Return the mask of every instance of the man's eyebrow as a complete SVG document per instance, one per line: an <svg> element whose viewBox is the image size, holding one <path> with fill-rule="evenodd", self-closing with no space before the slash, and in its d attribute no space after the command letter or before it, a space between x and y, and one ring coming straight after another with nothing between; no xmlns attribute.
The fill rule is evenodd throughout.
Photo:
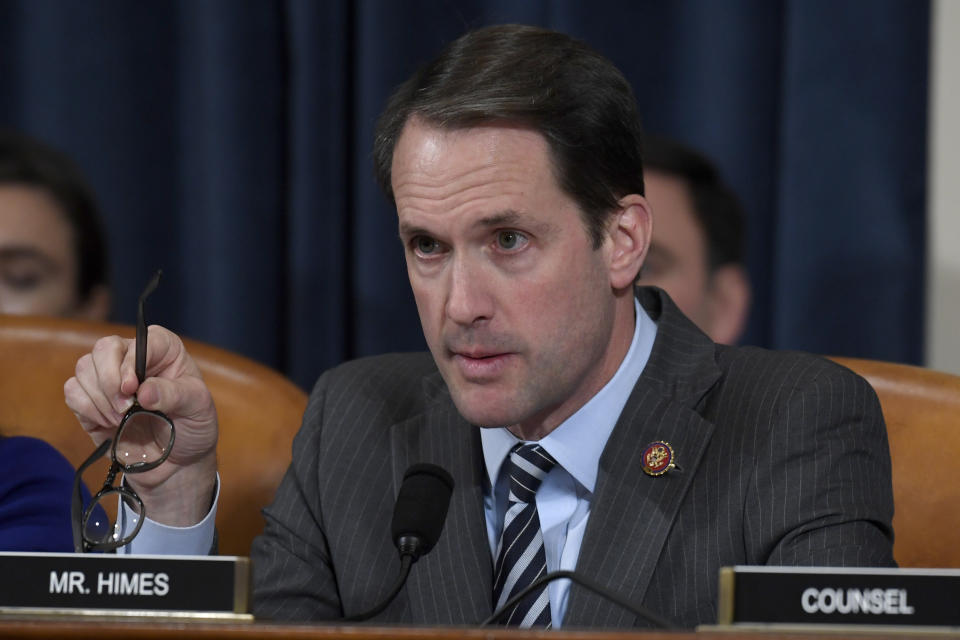
<svg viewBox="0 0 960 640"><path fill-rule="evenodd" d="M522 216L517 212L513 210L507 210L480 218L473 222L472 226L477 227L494 227L515 224L521 220ZM405 221L401 221L398 226L398 232L401 237L408 237L420 235L432 236L430 231L417 225Z"/></svg>
<svg viewBox="0 0 960 640"><path fill-rule="evenodd" d="M517 212L513 210L506 210L504 211L480 218L475 222L473 226L482 227L495 227L516 224L522 220L522 216Z"/></svg>
<svg viewBox="0 0 960 640"><path fill-rule="evenodd" d="M401 238L406 237L411 237L421 235L431 235L429 231L419 226L411 224L405 221L400 221L398 227L398 234Z"/></svg>
<svg viewBox="0 0 960 640"><path fill-rule="evenodd" d="M515 226L522 229L526 229L538 234L546 235L552 232L556 229L556 224L548 219L542 219L513 210L504 210L504 211L486 216L477 220L472 226L482 228L511 227Z"/></svg>
<svg viewBox="0 0 960 640"><path fill-rule="evenodd" d="M514 226L526 226L545 232L554 228L553 224L547 221L533 221L516 210L509 209L495 213L479 218L472 223L470 227L483 229ZM401 221L398 226L398 234L401 238L414 237L421 235L432 237L434 233L425 228L407 221Z"/></svg>

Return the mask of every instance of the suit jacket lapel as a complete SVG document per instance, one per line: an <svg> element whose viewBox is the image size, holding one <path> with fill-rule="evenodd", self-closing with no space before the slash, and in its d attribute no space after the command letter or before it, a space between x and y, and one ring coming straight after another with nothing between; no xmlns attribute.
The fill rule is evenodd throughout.
<svg viewBox="0 0 960 640"><path fill-rule="evenodd" d="M697 407L721 374L713 359L714 344L679 313L671 301L654 290L640 290L641 303L658 323L658 332L651 356L622 413L601 458L591 513L577 564L577 572L597 580L638 605L643 600L663 546L712 434L713 425L698 414ZM564 627L597 627L645 624L618 606L573 585ZM654 441L667 441L674 449L677 468L661 476L651 477L642 471L642 451Z"/></svg>
<svg viewBox="0 0 960 640"><path fill-rule="evenodd" d="M478 428L465 421L456 410L440 377L438 373L425 381L426 393L437 400L423 413L393 427L391 435L395 486L398 492L405 471L410 465L421 462L437 464L452 474L455 486L444 529L434 549L420 559L413 567L405 590L413 620L429 624L475 624L491 614L492 568L483 503L484 468Z"/></svg>

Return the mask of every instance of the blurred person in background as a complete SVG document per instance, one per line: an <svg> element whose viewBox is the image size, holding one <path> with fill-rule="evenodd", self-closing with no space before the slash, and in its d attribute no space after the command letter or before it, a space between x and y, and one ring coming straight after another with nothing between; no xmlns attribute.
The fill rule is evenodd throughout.
<svg viewBox="0 0 960 640"><path fill-rule="evenodd" d="M751 298L751 288L744 262L744 216L738 198L723 181L713 163L700 153L680 143L661 136L649 136L644 140L643 157L646 194L653 210L654 226L651 248L637 284L658 286L667 291L679 308L717 343L735 344L745 329Z"/></svg>
<svg viewBox="0 0 960 640"><path fill-rule="evenodd" d="M63 316L106 321L110 306L106 247L95 199L78 168L67 156L45 144L17 132L0 130L0 314L25 314ZM43 440L21 436L4 437L4 425L0 425L0 551L73 552L70 512L74 470L63 455ZM83 486L84 499L89 501L89 494Z"/></svg>
<svg viewBox="0 0 960 640"><path fill-rule="evenodd" d="M94 196L74 162L64 154L37 140L16 132L0 130L0 313L65 316L105 321L111 309L106 245Z"/></svg>

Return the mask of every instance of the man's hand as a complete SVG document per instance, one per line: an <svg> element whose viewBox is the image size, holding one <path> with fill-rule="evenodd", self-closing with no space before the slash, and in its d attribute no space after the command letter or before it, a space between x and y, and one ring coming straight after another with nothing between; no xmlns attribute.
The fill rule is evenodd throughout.
<svg viewBox="0 0 960 640"><path fill-rule="evenodd" d="M75 373L64 385L65 401L96 445L114 436L124 414L136 398L143 408L162 412L170 418L176 429L175 447L165 462L151 471L126 476L126 482L139 494L145 505L147 518L171 526L188 526L199 522L209 511L216 479L217 416L211 395L203 381L199 369L177 336L164 328L155 325L148 328L146 378L140 385L135 372L135 341L114 336L99 339L91 352L78 360Z"/></svg>

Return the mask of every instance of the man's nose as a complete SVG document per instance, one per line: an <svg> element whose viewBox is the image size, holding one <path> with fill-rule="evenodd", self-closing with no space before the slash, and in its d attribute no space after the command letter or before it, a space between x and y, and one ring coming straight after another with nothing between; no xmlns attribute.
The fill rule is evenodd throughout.
<svg viewBox="0 0 960 640"><path fill-rule="evenodd" d="M481 265L477 265L467 257L458 257L452 262L450 275L448 283L448 293L446 303L446 314L449 319L460 325L470 325L490 319L493 313L493 300L489 292L489 286L488 277Z"/></svg>

